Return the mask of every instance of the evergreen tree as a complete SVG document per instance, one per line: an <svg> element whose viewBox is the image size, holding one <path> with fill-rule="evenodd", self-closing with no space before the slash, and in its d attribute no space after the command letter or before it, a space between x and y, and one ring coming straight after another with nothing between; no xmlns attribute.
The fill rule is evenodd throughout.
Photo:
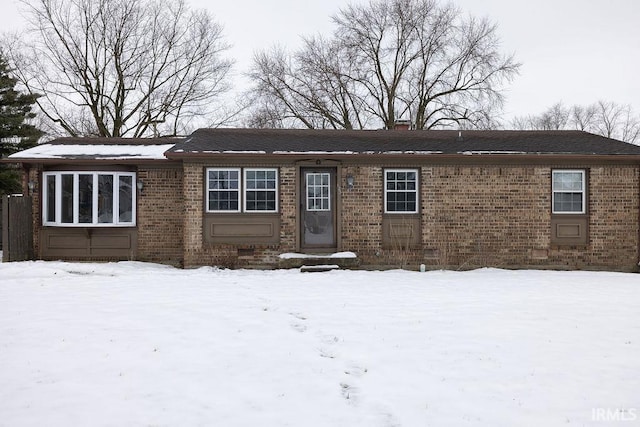
<svg viewBox="0 0 640 427"><path fill-rule="evenodd" d="M1 50L0 52L0 158L5 158L11 154L35 146L43 132L28 122L35 117L32 107L39 95L31 94L23 94L16 91L15 87L17 80L11 76L11 70ZM15 165L0 163L0 195L21 192L20 177L20 172Z"/></svg>

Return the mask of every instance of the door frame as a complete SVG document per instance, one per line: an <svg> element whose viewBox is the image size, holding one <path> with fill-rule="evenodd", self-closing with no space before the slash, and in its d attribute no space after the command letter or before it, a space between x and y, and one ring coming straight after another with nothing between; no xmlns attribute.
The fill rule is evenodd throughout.
<svg viewBox="0 0 640 427"><path fill-rule="evenodd" d="M324 160L316 160L297 162L296 168L296 252L327 253L337 252L341 246L341 201L342 173L340 163L336 161ZM333 182L331 186L333 193L332 201L333 203L332 210L334 225L334 240L335 246L303 246L304 221L302 220L303 212L303 203L306 203L306 191L304 173L315 169L319 171L324 170L329 170L334 178Z"/></svg>

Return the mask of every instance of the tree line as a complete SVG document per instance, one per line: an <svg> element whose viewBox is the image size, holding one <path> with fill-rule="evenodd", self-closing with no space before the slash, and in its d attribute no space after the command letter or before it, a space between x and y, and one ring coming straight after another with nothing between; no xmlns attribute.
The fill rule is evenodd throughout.
<svg viewBox="0 0 640 427"><path fill-rule="evenodd" d="M517 116L511 120L511 128L523 130L527 129L536 130L565 130L569 129L585 131L632 143L640 142L640 116L636 115L630 105L625 105L610 101L601 100L589 105L575 105L567 107L560 102L553 105L541 113L535 115Z"/></svg>

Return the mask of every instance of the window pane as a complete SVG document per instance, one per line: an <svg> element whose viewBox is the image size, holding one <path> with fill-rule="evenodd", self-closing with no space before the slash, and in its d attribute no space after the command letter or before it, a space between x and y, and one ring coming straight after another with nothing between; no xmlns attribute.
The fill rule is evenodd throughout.
<svg viewBox="0 0 640 427"><path fill-rule="evenodd" d="M134 193L133 186L133 176L119 176L119 196L118 200L119 204L119 222L124 223L133 223L133 197Z"/></svg>
<svg viewBox="0 0 640 427"><path fill-rule="evenodd" d="M238 176L239 172L237 171L229 171L227 172L226 173L226 178L229 182L229 187L227 188L234 189L238 189L239 187L239 178Z"/></svg>
<svg viewBox="0 0 640 427"><path fill-rule="evenodd" d="M387 212L417 212L417 172L408 170L409 171L386 171L385 174L386 179L385 192L387 202L385 208Z"/></svg>
<svg viewBox="0 0 640 427"><path fill-rule="evenodd" d="M307 211L323 211L330 210L330 173L306 173L305 175L307 190Z"/></svg>
<svg viewBox="0 0 640 427"><path fill-rule="evenodd" d="M79 223L93 223L93 175L80 174L78 177L79 188L78 192L79 202L79 218L78 216Z"/></svg>
<svg viewBox="0 0 640 427"><path fill-rule="evenodd" d="M208 176L209 180L208 207L208 211L235 211L239 210L239 170L208 170Z"/></svg>
<svg viewBox="0 0 640 427"><path fill-rule="evenodd" d="M236 191L209 191L209 210L215 211L220 210L238 210L239 205L238 192Z"/></svg>
<svg viewBox="0 0 640 427"><path fill-rule="evenodd" d="M69 174L61 174L61 223L73 223L73 199L74 183L74 179L73 175Z"/></svg>
<svg viewBox="0 0 640 427"><path fill-rule="evenodd" d="M585 187L585 173L582 171L554 171L552 176L553 178L553 212L558 213L581 213L585 211L585 207L583 202Z"/></svg>
<svg viewBox="0 0 640 427"><path fill-rule="evenodd" d="M47 203L46 222L55 222L55 210L56 206L55 202L56 198L56 187L55 182L57 177L49 175L46 178Z"/></svg>
<svg viewBox="0 0 640 427"><path fill-rule="evenodd" d="M257 211L275 210L276 206L276 195L274 191L247 191L246 194L247 201L246 207L247 211L252 211L259 210Z"/></svg>
<svg viewBox="0 0 640 427"><path fill-rule="evenodd" d="M245 175L245 211L275 211L277 194L276 187L277 175L275 170L247 169Z"/></svg>
<svg viewBox="0 0 640 427"><path fill-rule="evenodd" d="M555 191L582 191L582 180L583 174L580 172L554 172L554 181L553 185Z"/></svg>
<svg viewBox="0 0 640 427"><path fill-rule="evenodd" d="M113 175L98 175L98 223L113 223Z"/></svg>
<svg viewBox="0 0 640 427"><path fill-rule="evenodd" d="M582 202L582 193L556 193L554 199L554 212L575 212L579 213L583 211Z"/></svg>

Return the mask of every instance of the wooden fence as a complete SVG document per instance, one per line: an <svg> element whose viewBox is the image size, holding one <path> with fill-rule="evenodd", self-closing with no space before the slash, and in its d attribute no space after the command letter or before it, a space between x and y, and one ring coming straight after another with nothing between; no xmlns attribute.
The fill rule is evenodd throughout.
<svg viewBox="0 0 640 427"><path fill-rule="evenodd" d="M32 198L27 196L11 195L13 196L3 196L2 201L2 240L3 262L16 261L34 260L32 229Z"/></svg>

